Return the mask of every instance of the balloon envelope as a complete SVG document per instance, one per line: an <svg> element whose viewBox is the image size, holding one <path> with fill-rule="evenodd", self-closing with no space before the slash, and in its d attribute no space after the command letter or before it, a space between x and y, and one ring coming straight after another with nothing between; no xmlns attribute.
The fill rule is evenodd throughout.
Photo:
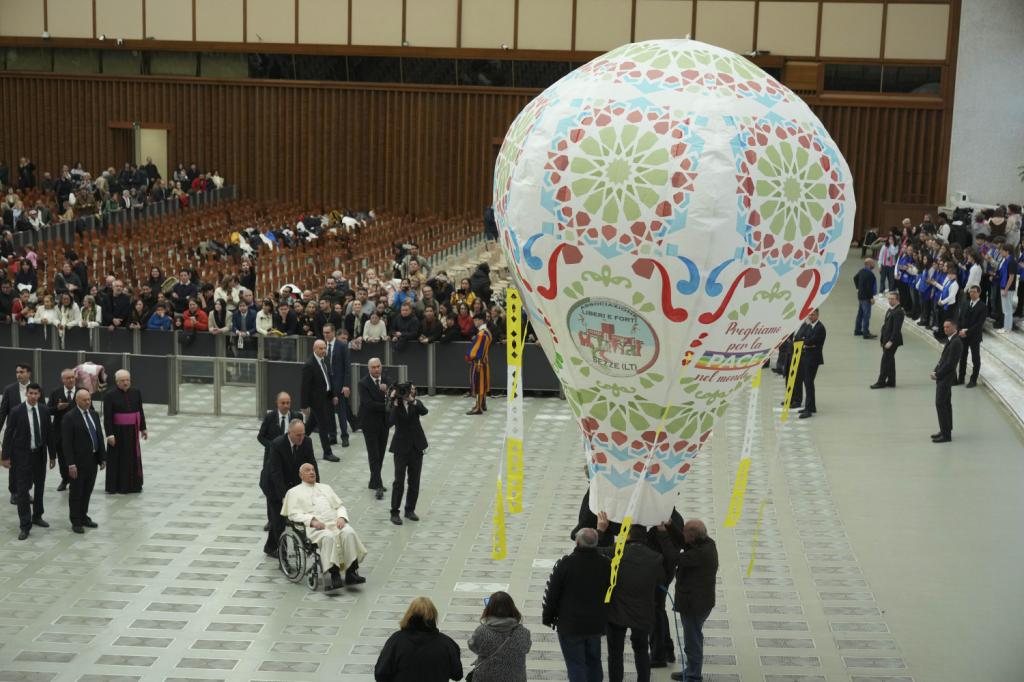
<svg viewBox="0 0 1024 682"><path fill-rule="evenodd" d="M819 120L799 97L747 60L722 48L687 40L660 40L621 46L569 74L529 103L510 126L495 168L494 206L504 249L534 329L563 384L568 401L591 446L591 507L621 521L637 481L643 478L633 522L651 525L669 518L681 484L733 394L832 289L850 244L855 207L850 169Z"/></svg>

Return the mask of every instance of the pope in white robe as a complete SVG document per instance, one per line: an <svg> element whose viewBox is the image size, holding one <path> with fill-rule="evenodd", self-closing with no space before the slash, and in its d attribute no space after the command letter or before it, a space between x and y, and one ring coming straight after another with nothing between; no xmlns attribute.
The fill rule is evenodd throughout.
<svg viewBox="0 0 1024 682"><path fill-rule="evenodd" d="M308 538L319 546L322 569L325 574L335 567L340 570L353 571L367 554L367 550L350 524L346 508L329 485L316 482L315 473L311 465L305 463L300 470L301 483L289 490L284 498L281 513L290 520L305 525Z"/></svg>

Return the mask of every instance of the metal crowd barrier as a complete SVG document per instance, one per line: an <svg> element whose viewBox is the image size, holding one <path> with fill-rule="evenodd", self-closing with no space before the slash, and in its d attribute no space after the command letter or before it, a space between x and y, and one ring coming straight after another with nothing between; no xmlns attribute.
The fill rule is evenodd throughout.
<svg viewBox="0 0 1024 682"><path fill-rule="evenodd" d="M297 401L301 382L301 366L312 353L313 337L261 337L247 339L239 346L237 336L199 332L71 328L61 334L49 326L0 324L0 385L13 380L16 363L32 364L35 377L47 391L59 384L60 370L89 361L105 366L111 386L114 373L121 368L131 371L147 402L168 405L168 415L183 412L220 415L259 416L272 407L278 391L285 390ZM425 344L411 343L400 351L391 342L381 342L350 351L354 389L370 358L379 358L393 380L410 381L432 396L438 390L466 389L469 385L469 366L464 358L470 343ZM524 390L560 394L561 386L539 344L525 344L523 380ZM489 358L496 391L507 372L504 344L493 344Z"/></svg>
<svg viewBox="0 0 1024 682"><path fill-rule="evenodd" d="M177 213L181 210L178 200L174 197L160 202L146 204L141 211L132 211L124 209L98 215L80 217L73 220L49 225L39 230L20 231L13 233L13 243L17 248L39 242L60 240L67 244L71 244L77 234L96 229L103 230L112 225L119 225L136 220ZM237 198L237 186L226 184L223 188L190 195L190 208L201 208Z"/></svg>

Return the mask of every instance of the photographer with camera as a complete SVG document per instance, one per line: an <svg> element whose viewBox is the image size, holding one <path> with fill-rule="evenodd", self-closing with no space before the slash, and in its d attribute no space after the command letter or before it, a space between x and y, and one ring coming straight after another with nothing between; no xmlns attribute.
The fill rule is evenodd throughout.
<svg viewBox="0 0 1024 682"><path fill-rule="evenodd" d="M417 398L416 387L410 383L401 383L391 388L388 397L389 413L389 424L395 428L390 450L394 455L395 479L393 483L391 499L391 522L396 525L403 525L399 511L402 501L406 478L408 474L408 494L405 500L405 518L414 521L420 520L415 511L416 502L418 498L423 457L428 445L419 417L427 414L428 410Z"/></svg>

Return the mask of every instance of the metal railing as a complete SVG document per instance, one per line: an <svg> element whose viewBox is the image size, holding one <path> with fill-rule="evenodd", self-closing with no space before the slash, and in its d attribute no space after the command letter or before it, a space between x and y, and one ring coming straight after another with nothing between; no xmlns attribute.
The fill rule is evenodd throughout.
<svg viewBox="0 0 1024 682"><path fill-rule="evenodd" d="M182 411L214 414L261 415L273 406L277 391L287 390L297 401L301 385L301 365L311 356L313 337L259 337L246 339L240 348L235 335L221 335L202 332L123 330L72 328L60 335L53 326L0 324L0 377L12 377L17 363L28 363L35 368L34 376L46 389L57 385L61 370L90 361L104 366L111 383L118 368L131 371L147 402L167 405L169 415ZM350 352L355 383L369 359L376 357L401 381L410 381L429 395L441 390L465 390L469 385L469 366L464 358L470 343L459 341L442 344L411 343L401 349L389 341L366 345ZM523 382L525 390L559 394L562 387L538 344L525 344ZM494 344L490 356L492 377L498 378L506 376L504 344ZM494 389L501 390L501 379L496 379Z"/></svg>
<svg viewBox="0 0 1024 682"><path fill-rule="evenodd" d="M118 225L159 216L174 214L183 210L175 197L160 202L148 203L138 211L123 209L94 215L78 217L70 221L51 224L38 230L18 231L13 234L13 243L17 248L43 241L62 241L66 244L72 244L77 234L92 230L103 230L112 225ZM201 208L237 198L237 185L225 185L223 188L189 195L190 199L189 208Z"/></svg>

